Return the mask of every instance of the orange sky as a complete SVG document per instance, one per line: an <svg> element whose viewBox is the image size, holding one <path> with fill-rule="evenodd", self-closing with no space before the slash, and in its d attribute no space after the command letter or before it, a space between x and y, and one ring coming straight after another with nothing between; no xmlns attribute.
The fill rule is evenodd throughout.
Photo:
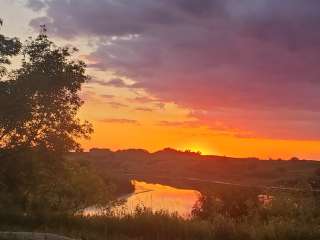
<svg viewBox="0 0 320 240"><path fill-rule="evenodd" d="M232 156L288 159L294 156L305 159L320 159L320 110L319 59L320 47L316 43L320 41L317 22L313 17L320 17L320 11L315 14L315 9L319 9L317 0L307 5L300 1L272 1L268 4L246 2L239 7L236 1L221 1L219 12L207 1L195 1L190 5L183 5L181 0L164 1L161 5L158 0L142 1L125 1L121 4L111 1L93 1L77 0L76 6L71 1L63 0L56 1L2 0L0 17L5 21L0 32L6 35L19 37L22 41L37 34L40 24L46 24L51 38L60 45L76 46L80 51L78 56L88 64L88 73L93 79L84 86L81 95L85 102L79 116L93 123L95 132L90 140L80 140L85 150L95 147L116 149L141 148L154 151L167 147L200 151L204 154L214 154Z"/></svg>
<svg viewBox="0 0 320 240"><path fill-rule="evenodd" d="M168 147L184 150L189 149L195 151L199 151L205 154L211 154L242 157L257 157L265 159L271 158L276 159L281 158L288 159L294 156L304 159L319 159L320 153L318 141L307 141L266 139L255 137L246 138L237 136L239 132L227 131L223 131L210 129L206 126L197 125L193 126L192 123L193 119L188 114L190 110L180 107L173 103L164 103L163 108L155 108L153 102L143 103L133 101L137 95L152 98L142 91L133 93L127 89L122 89L111 87L103 87L89 84L90 88L85 87L82 94L86 102L81 111L81 118L90 120L93 124L95 131L90 140L81 141L85 151L93 147L108 148L114 150L130 148L143 148L150 151L156 151ZM161 120L176 124L168 125L160 124ZM141 108L152 109L152 111L136 110ZM110 99L103 98L103 96L114 96ZM114 107L114 102L120 103Z"/></svg>

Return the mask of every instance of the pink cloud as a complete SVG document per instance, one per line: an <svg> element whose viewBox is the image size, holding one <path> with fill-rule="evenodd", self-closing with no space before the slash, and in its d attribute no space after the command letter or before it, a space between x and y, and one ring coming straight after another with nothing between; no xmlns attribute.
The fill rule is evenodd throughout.
<svg viewBox="0 0 320 240"><path fill-rule="evenodd" d="M109 82L95 82L103 86L142 88L155 97L156 101L149 99L137 98L136 102L158 104L160 108L164 102L173 102L181 106L194 110L194 117L203 124L224 130L224 127L250 133L254 136L281 139L313 139L320 140L320 70L319 66L320 44L320 33L318 29L320 21L320 1L282 0L255 1L219 0L164 0L110 1L94 0L89 2L82 0L45 0L47 7L46 17L35 19L29 24L38 27L39 22L47 21L55 35L69 39L90 35L100 37L95 52L90 55L90 59L95 63L93 67L103 70L110 70L134 80L135 84L129 85L120 79L115 79ZM216 122L224 123L217 127Z"/></svg>

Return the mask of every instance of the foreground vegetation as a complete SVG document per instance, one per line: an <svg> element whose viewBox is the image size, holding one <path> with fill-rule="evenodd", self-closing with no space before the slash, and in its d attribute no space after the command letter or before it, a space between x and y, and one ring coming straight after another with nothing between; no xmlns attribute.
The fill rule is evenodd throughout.
<svg viewBox="0 0 320 240"><path fill-rule="evenodd" d="M187 220L176 215L171 215L165 212L153 212L149 209L138 207L133 215L115 216L111 215L86 217L79 215L46 215L28 216L0 213L0 230L49 232L56 233L79 239L91 239L95 240L106 239L159 239L164 240L168 239L183 240L193 239L254 240L306 240L320 239L320 211L318 195L308 190L295 193L273 193L272 202L267 201L263 202L256 200L249 193L246 198L233 195L234 201L228 201L216 195L206 195L199 199L192 212L192 216Z"/></svg>
<svg viewBox="0 0 320 240"><path fill-rule="evenodd" d="M79 120L78 112L83 103L79 95L82 85L90 79L86 74L86 66L84 62L77 60L74 56L77 49L66 47L59 47L46 36L46 28L42 25L40 34L34 38L30 37L25 43L21 43L18 38L11 38L0 34L0 159L1 163L0 176L0 208L9 209L13 212L30 215L42 213L47 213L73 214L91 205L106 205L113 199L110 181L100 177L92 167L87 163L79 161L70 161L65 157L68 152L81 152L81 147L77 140L81 138L89 138L93 130L92 126L89 122ZM16 68L10 67L12 57L16 57ZM0 19L0 28L3 23Z"/></svg>

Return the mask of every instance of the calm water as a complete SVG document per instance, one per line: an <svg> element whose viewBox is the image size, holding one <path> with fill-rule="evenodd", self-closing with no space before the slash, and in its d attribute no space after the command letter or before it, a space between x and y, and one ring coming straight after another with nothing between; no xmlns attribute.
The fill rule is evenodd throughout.
<svg viewBox="0 0 320 240"><path fill-rule="evenodd" d="M173 213L177 212L180 216L185 217L189 217L193 206L199 197L200 192L194 190L186 189L180 189L165 185L157 184L153 184L145 182L133 180L132 182L135 186L135 190L133 194L128 195L121 198L127 201L121 206L117 207L113 209L114 213L119 215L124 214L132 214L135 210L137 206L142 206L150 208L154 211L163 210ZM84 214L100 214L97 210L93 208L88 208Z"/></svg>

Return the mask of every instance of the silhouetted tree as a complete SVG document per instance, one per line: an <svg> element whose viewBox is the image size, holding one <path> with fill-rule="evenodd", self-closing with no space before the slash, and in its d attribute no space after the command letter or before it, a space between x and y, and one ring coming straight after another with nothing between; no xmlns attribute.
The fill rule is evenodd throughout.
<svg viewBox="0 0 320 240"><path fill-rule="evenodd" d="M77 113L82 103L78 93L81 88L81 84L85 82L88 78L85 74L85 64L80 61L74 61L69 59L72 53L69 48L60 48L55 46L48 38L45 34L45 28L42 33L35 39L30 39L22 49L23 56L22 63L22 67L11 74L11 80L5 82L2 87L1 96L6 104L1 106L0 126L2 134L0 140L3 148L14 148L20 146L41 148L45 150L64 152L80 150L80 146L74 139L81 137L88 137L92 131L91 125L87 122L81 123L77 117Z"/></svg>
<svg viewBox="0 0 320 240"><path fill-rule="evenodd" d="M25 213L48 212L55 212L74 213L91 205L103 205L110 197L109 190L98 176L85 164L72 161L66 159L66 154L71 151L81 151L77 138L88 138L93 130L89 122L81 122L77 115L79 109L83 103L79 96L81 86L89 77L85 74L86 66L84 62L73 60L71 55L78 50L65 47L59 47L47 38L45 26L35 39L31 38L22 47L17 39L9 39L0 35L1 64L10 64L9 57L17 54L21 51L22 55L21 62L21 67L7 75L5 80L0 82L0 158L1 162L0 179L0 205L13 207Z"/></svg>
<svg viewBox="0 0 320 240"><path fill-rule="evenodd" d="M18 54L21 48L21 44L19 40L16 38L10 38L3 36L5 35L0 34L0 77L1 77L6 74L6 70L5 65L11 64L9 58ZM3 22L1 18L0 19L0 28L3 24Z"/></svg>
<svg viewBox="0 0 320 240"><path fill-rule="evenodd" d="M246 216L250 213L250 210L259 206L259 202L257 197L259 193L258 193L257 189L248 189L244 188L234 187L217 186L214 192L202 193L199 198L195 205L193 206L192 213L193 216L202 219L208 220L215 216L220 215L224 217L239 218Z"/></svg>

